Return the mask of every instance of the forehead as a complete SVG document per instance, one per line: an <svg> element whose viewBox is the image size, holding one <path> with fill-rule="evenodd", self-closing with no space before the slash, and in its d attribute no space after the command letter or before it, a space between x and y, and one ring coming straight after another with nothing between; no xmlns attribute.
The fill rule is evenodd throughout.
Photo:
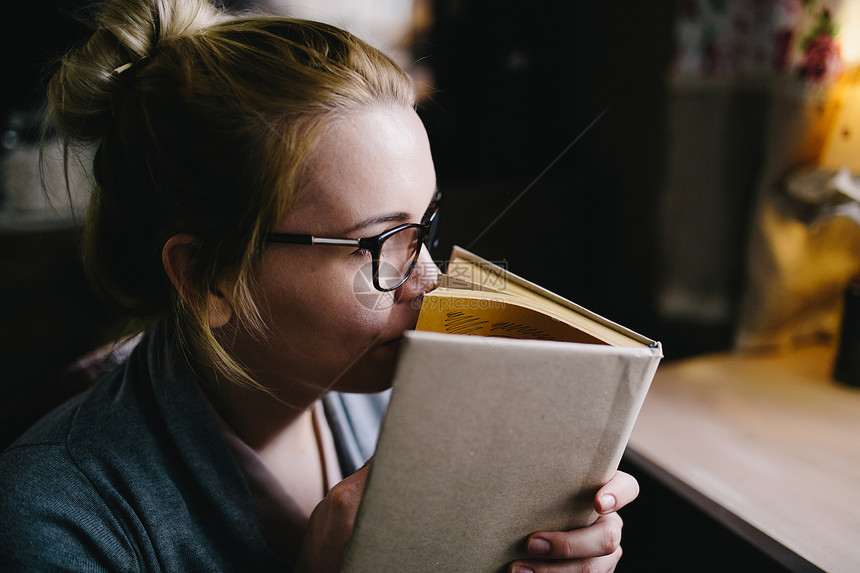
<svg viewBox="0 0 860 573"><path fill-rule="evenodd" d="M424 126L413 109L380 107L371 109L334 121L323 132L308 162L305 183L300 191L293 211L284 218L281 227L292 232L320 233L346 229L369 217L398 211L410 213L414 219L420 218L433 196L436 183L429 143Z"/></svg>

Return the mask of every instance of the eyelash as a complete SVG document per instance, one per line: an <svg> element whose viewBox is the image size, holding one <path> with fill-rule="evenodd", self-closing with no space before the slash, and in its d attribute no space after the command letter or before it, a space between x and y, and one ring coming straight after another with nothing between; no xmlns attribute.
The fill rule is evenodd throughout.
<svg viewBox="0 0 860 573"><path fill-rule="evenodd" d="M349 254L352 256L358 258L370 258L371 254L371 250L364 248L359 248ZM381 252L382 257L386 256L387 249Z"/></svg>

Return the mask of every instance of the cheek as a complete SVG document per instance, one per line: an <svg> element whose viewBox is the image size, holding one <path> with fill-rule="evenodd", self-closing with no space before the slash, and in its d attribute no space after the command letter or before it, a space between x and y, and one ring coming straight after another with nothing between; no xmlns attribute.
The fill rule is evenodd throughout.
<svg viewBox="0 0 860 573"><path fill-rule="evenodd" d="M354 265L339 276L341 280L332 280L320 295L317 305L325 316L329 329L336 337L338 333L347 338L357 338L357 341L364 342L381 331L388 321L393 301L392 293L382 293L373 288L371 283L368 289L362 270L356 272Z"/></svg>
<svg viewBox="0 0 860 573"><path fill-rule="evenodd" d="M269 311L265 316L273 330L296 343L310 344L317 340L347 344L351 341L361 344L374 336L388 320L392 297L389 293L380 293L374 289L367 291L364 287L365 280L361 262L347 260L316 264L311 261L301 265L275 267L262 277L262 294Z"/></svg>

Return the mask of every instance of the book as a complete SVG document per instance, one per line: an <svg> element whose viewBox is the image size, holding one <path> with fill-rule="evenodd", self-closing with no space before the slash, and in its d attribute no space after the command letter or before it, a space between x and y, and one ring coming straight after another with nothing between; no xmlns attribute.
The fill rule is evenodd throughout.
<svg viewBox="0 0 860 573"><path fill-rule="evenodd" d="M343 565L343 571L501 571L511 560L526 558L525 541L535 531L567 531L592 524L598 517L592 506L597 490L614 475L662 354L661 344L604 318L459 247L455 246L438 289L424 296L416 330L406 333L394 378L391 396Z"/></svg>

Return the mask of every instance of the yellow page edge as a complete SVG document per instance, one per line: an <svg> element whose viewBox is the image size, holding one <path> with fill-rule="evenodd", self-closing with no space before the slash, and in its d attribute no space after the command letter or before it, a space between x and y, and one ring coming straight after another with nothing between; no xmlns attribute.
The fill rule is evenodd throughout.
<svg viewBox="0 0 860 573"><path fill-rule="evenodd" d="M476 265L488 272L498 276L501 274L506 280L510 280L519 286L538 295L549 299L605 326L610 329L625 335L651 348L659 348L659 343L632 330L595 313L513 273L496 265L461 247L455 245L452 250L450 261L460 258Z"/></svg>

